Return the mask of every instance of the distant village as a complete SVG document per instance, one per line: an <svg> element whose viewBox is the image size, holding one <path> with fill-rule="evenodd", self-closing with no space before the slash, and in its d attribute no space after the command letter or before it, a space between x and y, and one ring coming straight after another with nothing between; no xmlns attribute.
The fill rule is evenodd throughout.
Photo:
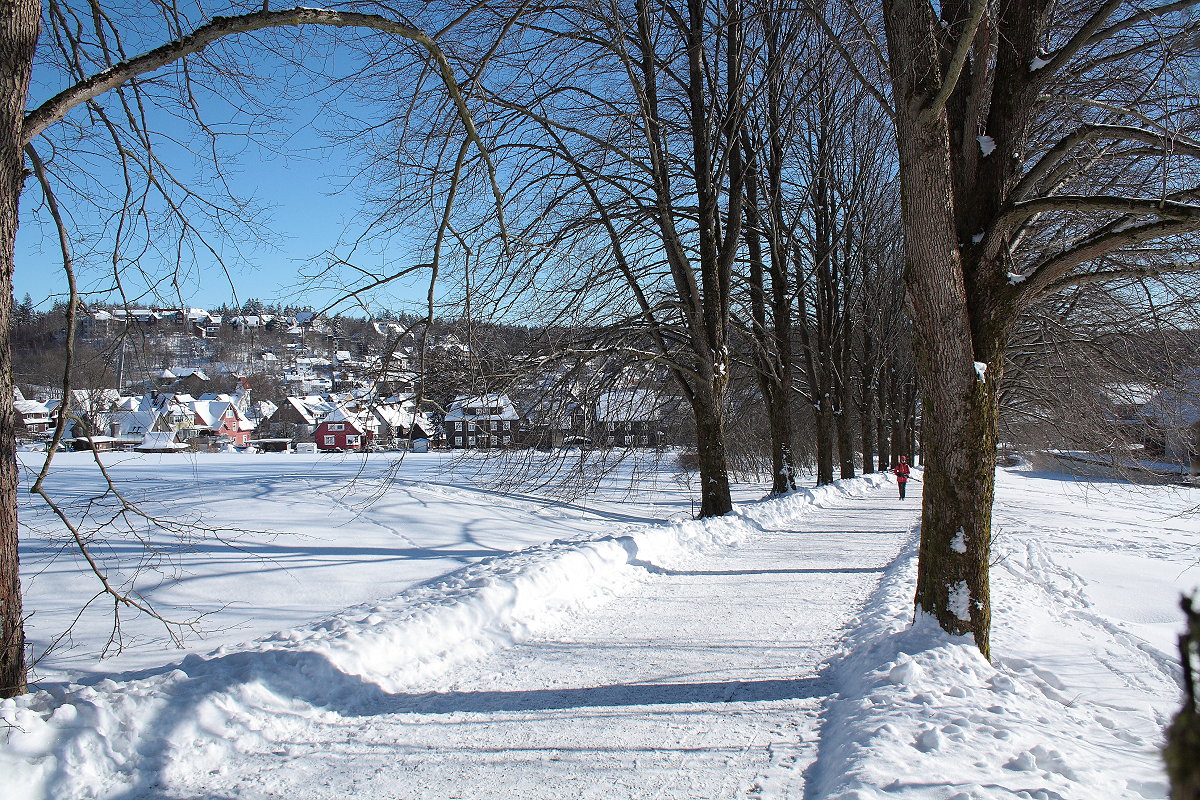
<svg viewBox="0 0 1200 800"><path fill-rule="evenodd" d="M533 376L497 392L470 375L471 348L451 326L416 336L404 321L327 319L312 311L284 313L219 313L197 308L116 308L90 310L80 317L78 348L92 368L73 373L69 401L47 371L40 381L23 380L20 364L15 392L19 442L26 449L46 448L66 409L60 447L79 450L161 452L297 452L580 447L658 448L671 442L669 420L678 401L647 384L647 369L596 367L592 381L564 380L562 372Z"/></svg>

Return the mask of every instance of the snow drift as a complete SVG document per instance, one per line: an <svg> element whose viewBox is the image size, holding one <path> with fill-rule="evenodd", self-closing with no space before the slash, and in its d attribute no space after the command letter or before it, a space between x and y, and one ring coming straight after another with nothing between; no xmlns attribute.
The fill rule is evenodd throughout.
<svg viewBox="0 0 1200 800"><path fill-rule="evenodd" d="M881 475L810 490L800 490L778 500L748 505L740 512L716 519L633 526L609 536L552 542L479 562L388 599L351 608L315 624L284 631L244 647L223 647L206 656L189 656L172 668L113 676L88 684L59 684L0 704L0 719L11 728L0 762L13 798L109 797L152 785L167 770L172 748L210 749L215 761L239 707L274 708L283 715L308 705L342 716L395 707L402 691L465 660L475 659L553 626L558 620L608 601L656 568L682 564L697 553L737 544L761 525L786 523L811 506L833 499L865 493L887 479Z"/></svg>

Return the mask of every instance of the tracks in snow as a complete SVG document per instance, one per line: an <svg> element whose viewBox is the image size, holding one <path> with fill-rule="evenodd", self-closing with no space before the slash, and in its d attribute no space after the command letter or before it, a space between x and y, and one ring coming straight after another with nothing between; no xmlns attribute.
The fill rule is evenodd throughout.
<svg viewBox="0 0 1200 800"><path fill-rule="evenodd" d="M859 497L804 511L780 531L778 517L748 510L746 523L758 527L741 546L665 564L646 564L647 576L626 595L549 633L456 669L434 682L347 715L274 697L261 705L208 701L196 727L174 732L163 777L171 797L312 798L425 798L713 798L802 796L804 770L816 756L822 703L831 690L822 669L837 649L846 623L862 606L918 519L919 496L899 502L890 483Z"/></svg>

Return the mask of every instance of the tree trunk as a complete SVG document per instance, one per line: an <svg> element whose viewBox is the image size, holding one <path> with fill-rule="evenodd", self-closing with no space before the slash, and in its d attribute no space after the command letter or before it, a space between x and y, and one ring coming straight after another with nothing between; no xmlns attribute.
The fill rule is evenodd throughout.
<svg viewBox="0 0 1200 800"><path fill-rule="evenodd" d="M971 635L985 657L990 657L990 593L988 576L994 476L998 385L1002 368L1003 340L995 331L987 342L973 328L956 219L949 123L945 109L929 114L927 100L939 93L939 53L929 33L935 22L927 5L903 0L885 0L892 78L898 105L896 117L906 255L905 285L914 326L915 361L923 398L925 463L920 553L916 599L917 612L932 615L943 629L956 635ZM987 362L986 379L981 379L974 364ZM893 400L893 416L900 411Z"/></svg>
<svg viewBox="0 0 1200 800"><path fill-rule="evenodd" d="M40 3L29 0L16 0L0 17L0 152L4 157L0 167L0 196L7 204L0 216L0 697L12 697L26 692L26 671L21 588L19 569L17 503L18 482L15 441L15 421L10 324L13 273L19 202L25 167L22 140L23 119L40 23Z"/></svg>
<svg viewBox="0 0 1200 800"><path fill-rule="evenodd" d="M860 374L861 374L862 388L859 405L859 416L862 456L862 470L865 475L875 471L875 434L874 423L875 387L875 371L872 365L874 361L874 342L863 313L864 322L861 326L863 341L863 347ZM881 463L880 468L885 468Z"/></svg>
<svg viewBox="0 0 1200 800"><path fill-rule="evenodd" d="M700 517L720 516L731 512L732 506L724 431L724 407L720 393L701 389L695 393L692 403L695 417L699 470L701 505Z"/></svg>
<svg viewBox="0 0 1200 800"><path fill-rule="evenodd" d="M848 405L842 404L834 417L836 430L841 480L856 477L856 466L853 427Z"/></svg>
<svg viewBox="0 0 1200 800"><path fill-rule="evenodd" d="M795 478L796 473L790 401L787 389L778 385L770 376L760 374L760 387L763 392L770 434L773 476L770 493L775 496L796 489Z"/></svg>
<svg viewBox="0 0 1200 800"><path fill-rule="evenodd" d="M885 472L893 466L895 461L891 452L888 421L889 417L887 406L887 376L888 372L886 367L880 367L877 374L876 398L877 402L875 425L877 432L878 458L880 469Z"/></svg>
<svg viewBox="0 0 1200 800"><path fill-rule="evenodd" d="M834 482L834 425L832 408L830 400L827 394L822 394L814 410L815 420L815 439L817 470L816 486L822 486Z"/></svg>
<svg viewBox="0 0 1200 800"><path fill-rule="evenodd" d="M918 364L922 371L925 423L922 444L924 458L922 526L916 602L919 611L934 615L945 630L957 634L971 634L984 656L990 658L990 596L989 579L991 516L994 491L996 429L998 406L991 375L986 381L945 380L950 376L931 368L930 353L919 353Z"/></svg>
<svg viewBox="0 0 1200 800"><path fill-rule="evenodd" d="M853 365L852 350L854 327L847 311L843 307L843 323L836 356L837 362L834 373L835 421L840 469L840 478L844 480L854 478L856 473L853 421L851 414L853 400L849 377L852 373ZM851 291L847 284L843 283L843 292L847 294Z"/></svg>

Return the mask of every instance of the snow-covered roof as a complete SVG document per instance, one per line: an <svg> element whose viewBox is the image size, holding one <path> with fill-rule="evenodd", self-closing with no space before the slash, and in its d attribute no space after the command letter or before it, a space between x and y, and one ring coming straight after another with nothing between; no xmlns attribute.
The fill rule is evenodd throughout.
<svg viewBox="0 0 1200 800"><path fill-rule="evenodd" d="M1200 422L1200 390L1196 387L1188 387L1180 389L1166 389L1161 391L1148 403L1141 408L1142 416L1176 428L1190 427Z"/></svg>
<svg viewBox="0 0 1200 800"><path fill-rule="evenodd" d="M650 390L629 389L606 392L597 397L595 417L599 422L647 421L657 419L662 403L658 395Z"/></svg>
<svg viewBox="0 0 1200 800"><path fill-rule="evenodd" d="M269 418L275 414L278 409L277 405L270 401L257 401L250 406L248 413L251 419L264 420Z"/></svg>
<svg viewBox="0 0 1200 800"><path fill-rule="evenodd" d="M14 401L16 411L26 418L35 417L49 417L50 411L46 404L41 403L33 400L18 399Z"/></svg>
<svg viewBox="0 0 1200 800"><path fill-rule="evenodd" d="M445 418L449 421L469 419L474 420L519 420L520 416L508 395L504 394L486 394L474 396L458 396L451 404Z"/></svg>
<svg viewBox="0 0 1200 800"><path fill-rule="evenodd" d="M171 380L175 380L178 376L169 369L165 368L156 376L160 379Z"/></svg>
<svg viewBox="0 0 1200 800"><path fill-rule="evenodd" d="M377 424L373 426L367 425L360 415L341 406L337 406L323 419L321 424L334 423L342 423L350 425L354 430L361 434L366 431L368 427L377 427Z"/></svg>
<svg viewBox="0 0 1200 800"><path fill-rule="evenodd" d="M372 410L376 417L392 428L408 431L414 427L418 427L427 434L431 433L435 427L425 414L417 411L413 403L406 401L399 403L386 403L376 406Z"/></svg>
<svg viewBox="0 0 1200 800"><path fill-rule="evenodd" d="M286 397L287 403L310 425L315 424L333 409L322 397L310 395L302 398L296 397Z"/></svg>
<svg viewBox="0 0 1200 800"><path fill-rule="evenodd" d="M1151 402L1157 393L1156 389L1152 386L1140 383L1121 383L1117 384L1108 384L1103 387L1103 391L1111 402L1124 405L1144 405Z"/></svg>
<svg viewBox="0 0 1200 800"><path fill-rule="evenodd" d="M133 449L141 451L177 451L187 449L187 445L175 441L175 433L170 431L165 432L151 431L146 433L141 443Z"/></svg>
<svg viewBox="0 0 1200 800"><path fill-rule="evenodd" d="M236 429L240 431L254 430L253 424L246 419L237 408L235 404L229 401L209 400L195 400L191 405L199 421L206 427L215 431L222 428L224 416L231 410L236 416Z"/></svg>
<svg viewBox="0 0 1200 800"><path fill-rule="evenodd" d="M119 410L111 413L109 417L110 424L116 426L116 435L123 437L128 437L140 434L148 434L152 432L161 416L156 410Z"/></svg>

